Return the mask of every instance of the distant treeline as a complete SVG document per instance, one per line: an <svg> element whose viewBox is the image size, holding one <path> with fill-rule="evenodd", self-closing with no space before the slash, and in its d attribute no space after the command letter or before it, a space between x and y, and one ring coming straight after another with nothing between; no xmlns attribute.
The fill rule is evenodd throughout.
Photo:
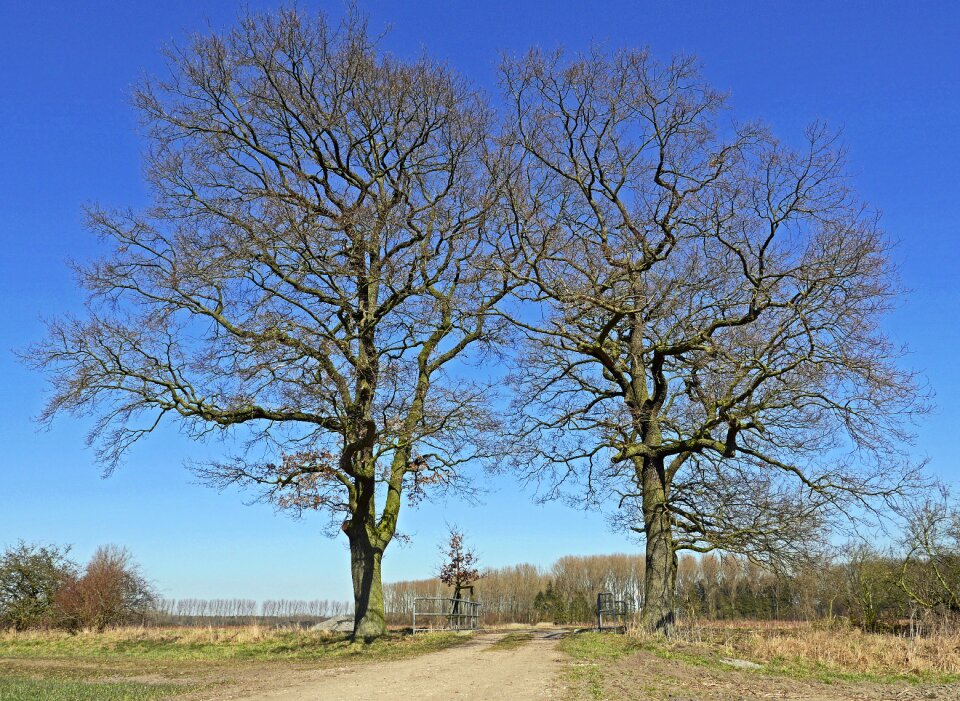
<svg viewBox="0 0 960 701"><path fill-rule="evenodd" d="M626 600L633 611L640 606L643 587L643 557L636 555L614 554L588 556L564 556L547 569L528 564L486 569L475 584L472 598L482 603L482 622L487 625L511 622L526 623L553 621L560 623L588 623L592 621L597 592L612 592L619 599ZM385 583L384 592L388 622L397 625L410 621L414 599L418 597L450 597L450 589L442 584L438 578Z"/></svg>
<svg viewBox="0 0 960 701"><path fill-rule="evenodd" d="M353 607L351 602L325 599L307 600L282 599L259 602L251 599L209 599L185 598L181 599L159 599L156 604L154 619L159 623L172 623L184 625L199 624L227 625L237 623L251 623L265 621L276 622L302 623L322 620L336 616L351 615Z"/></svg>
<svg viewBox="0 0 960 701"><path fill-rule="evenodd" d="M949 548L882 552L865 545L850 546L832 558L815 559L789 573L775 573L740 556L712 554L679 558L677 588L678 615L685 619L819 620L840 618L868 630L895 630L920 634L960 620L960 520L955 540L948 541ZM305 600L199 599L162 599L156 597L128 551L111 546L102 547L84 567L68 559L68 548L20 543L0 554L0 628L92 628L100 630L117 625L307 625L335 616L352 615L352 602L328 599ZM587 625L593 622L597 593L610 591L634 613L642 607L644 560L638 555L563 556L547 569L528 564L486 569L468 596L482 604L482 624L550 622ZM383 588L389 624L409 626L416 597L451 597L452 591L437 578L389 583Z"/></svg>
<svg viewBox="0 0 960 701"><path fill-rule="evenodd" d="M956 624L960 611L960 569L960 557L906 561L902 556L862 546L848 548L834 558L819 558L790 573L775 573L743 557L726 554L686 555L679 558L677 586L678 615L686 619L742 619L796 621L842 619L868 630L914 629L914 633L946 624ZM548 569L526 564L485 570L472 597L482 603L482 622L487 625L510 622L531 623L546 621L571 624L592 624L597 593L608 590L635 612L642 606L643 557L634 555L564 556ZM391 625L409 623L415 597L450 597L452 592L435 578L385 584L385 604Z"/></svg>
<svg viewBox="0 0 960 701"><path fill-rule="evenodd" d="M955 625L960 615L960 601L948 595L960 589L960 557L908 560L896 553L880 551L865 545L848 548L836 558L815 560L789 574L773 573L741 557L712 554L697 557L685 556L679 562L677 587L679 612L689 618L795 620L844 619L866 630L909 630L914 633L945 625Z"/></svg>

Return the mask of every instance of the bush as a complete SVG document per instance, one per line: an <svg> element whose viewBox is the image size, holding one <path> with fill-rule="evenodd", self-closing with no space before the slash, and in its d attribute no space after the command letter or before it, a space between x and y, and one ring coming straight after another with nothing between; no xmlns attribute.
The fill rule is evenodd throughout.
<svg viewBox="0 0 960 701"><path fill-rule="evenodd" d="M75 578L76 566L68 557L69 547L33 545L20 541L17 545L7 549L0 558L0 627L11 627L17 630L53 625L56 617L55 603L58 593L65 583Z"/></svg>
<svg viewBox="0 0 960 701"><path fill-rule="evenodd" d="M81 576L73 576L66 580L56 595L56 605L62 624L71 631L89 627L102 632L106 627L130 622L137 617L145 615L155 604L156 597L150 585L143 576L128 550L115 546L105 546L97 550Z"/></svg>

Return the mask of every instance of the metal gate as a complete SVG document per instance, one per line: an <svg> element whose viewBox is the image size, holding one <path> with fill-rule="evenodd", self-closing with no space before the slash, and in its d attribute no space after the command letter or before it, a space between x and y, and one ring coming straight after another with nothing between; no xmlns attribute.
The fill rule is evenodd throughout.
<svg viewBox="0 0 960 701"><path fill-rule="evenodd" d="M613 594L609 592L602 592L597 595L597 605L596 609L597 621L597 627L598 631L613 630L622 632L626 632L627 604L625 600L615 600Z"/></svg>
<svg viewBox="0 0 960 701"><path fill-rule="evenodd" d="M414 599L412 629L414 633L423 631L440 630L475 630L479 628L480 604L471 600L455 598L442 598L420 597Z"/></svg>

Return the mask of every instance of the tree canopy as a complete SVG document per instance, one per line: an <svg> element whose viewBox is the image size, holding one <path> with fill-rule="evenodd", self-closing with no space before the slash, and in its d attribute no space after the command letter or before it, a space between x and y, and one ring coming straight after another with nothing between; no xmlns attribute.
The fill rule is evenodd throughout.
<svg viewBox="0 0 960 701"><path fill-rule="evenodd" d="M598 494L619 493L622 518L647 540L646 620L649 626L668 628L672 624L677 549L722 549L782 563L804 552L829 518L842 514L856 516L923 483L908 452L910 418L924 410L926 397L878 323L898 293L887 240L872 213L854 193L836 137L820 123L809 127L801 148L790 148L759 123L733 123L725 97L705 83L695 60L682 58L665 65L640 51L595 52L571 57L537 51L505 63L503 73L512 112L510 140L518 179L509 201L519 221L518 297L538 309L513 319L527 337L526 350L516 365L516 422L529 447L524 459L535 471L552 470L554 484L576 481Z"/></svg>
<svg viewBox="0 0 960 701"><path fill-rule="evenodd" d="M468 80L425 56L407 61L382 52L361 18L351 13L339 24L287 8L275 14L247 14L231 32L198 36L168 52L168 74L141 84L134 97L150 143L145 172L154 199L143 211L91 207L88 226L107 242L110 253L78 270L88 303L81 318L59 318L26 357L52 379L45 419L65 413L97 416L91 435L108 470L163 421L173 421L191 437L228 436L243 442L231 455L195 467L210 484L250 486L282 509L326 511L350 542L357 637L385 632L380 560L396 534L401 505L441 488L469 488L464 466L509 460L561 488L572 482L586 489L588 505L613 497L625 525L646 539L645 622L666 631L672 626L678 550L726 550L769 562L790 562L836 518L878 509L924 483L908 452L911 419L925 409L926 395L880 324L899 291L885 232L852 187L837 136L815 123L793 148L760 123L735 123L725 97L708 84L691 58L660 64L645 51L530 54L503 62L500 113ZM514 404L507 423L498 414L491 379L507 354L512 359Z"/></svg>

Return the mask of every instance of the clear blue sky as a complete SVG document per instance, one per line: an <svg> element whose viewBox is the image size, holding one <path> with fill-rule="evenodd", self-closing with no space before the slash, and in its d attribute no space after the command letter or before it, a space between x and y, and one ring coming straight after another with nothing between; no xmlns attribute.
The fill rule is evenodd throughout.
<svg viewBox="0 0 960 701"><path fill-rule="evenodd" d="M160 71L159 46L193 31L229 26L240 5L202 0L148 3L93 0L84 3L37 1L0 3L0 342L0 547L20 539L72 543L82 559L99 543L128 545L167 596L347 598L351 595L344 542L322 537L320 520L292 521L261 505L246 506L242 497L194 485L181 460L203 450L167 431L138 447L122 470L104 481L83 441L85 425L63 420L44 433L32 421L43 403L43 380L17 364L11 352L42 335L41 318L78 308L80 299L65 261L92 255L93 238L79 225L84 202L137 206L146 202L139 157L143 146L126 95L141 74ZM887 323L892 336L910 345L910 365L923 370L937 393L938 411L921 425L918 453L930 457L933 471L953 482L960 475L951 445L960 423L957 370L960 246L957 206L960 202L960 5L949 2L793 2L641 1L597 3L552 1L384 1L360 3L375 29L391 26L384 46L406 56L424 48L493 90L499 51L520 52L532 44L585 48L593 39L609 46L648 45L660 59L677 52L697 53L714 85L731 92L738 117L762 117L787 139L818 117L844 129L859 192L884 213L883 224L900 244L895 256L911 293ZM510 479L493 480L486 505L428 504L401 517L401 529L414 537L411 546L392 545L384 565L387 580L428 576L438 560L437 546L448 521L464 527L488 566L527 561L545 565L561 554L636 549L634 543L608 531L603 520L557 505L537 506ZM344 4L301 1L302 10L323 7L338 15ZM273 3L250 2L252 9L275 7Z"/></svg>

